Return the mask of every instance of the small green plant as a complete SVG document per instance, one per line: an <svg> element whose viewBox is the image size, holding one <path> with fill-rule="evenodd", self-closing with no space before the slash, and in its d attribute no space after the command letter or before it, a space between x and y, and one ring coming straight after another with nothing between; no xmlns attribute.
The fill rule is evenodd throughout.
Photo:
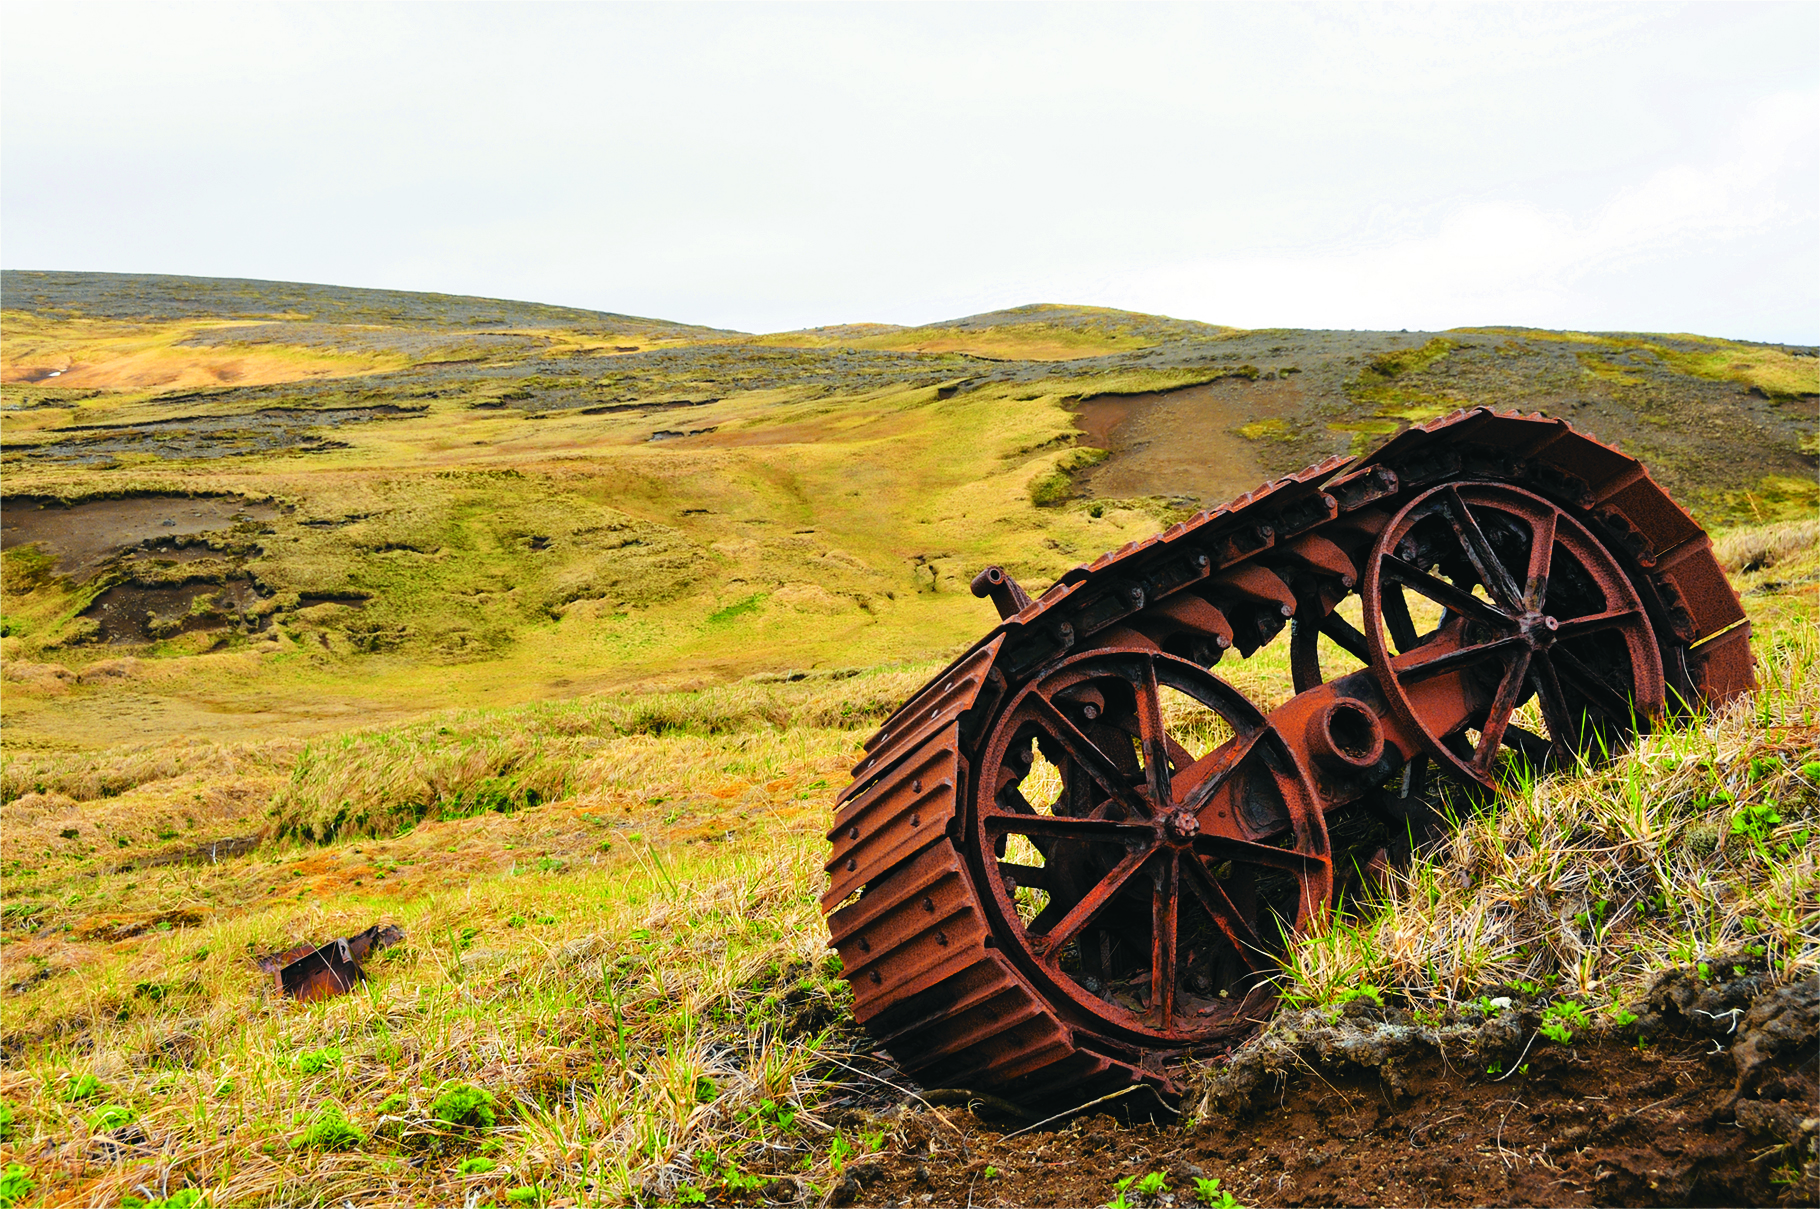
<svg viewBox="0 0 1820 1209"><path fill-rule="evenodd" d="M1783 822L1774 802L1742 805L1732 816L1730 824L1730 833L1742 836L1760 850L1764 850L1771 833Z"/></svg>
<svg viewBox="0 0 1820 1209"><path fill-rule="evenodd" d="M483 1174L496 1170L497 1164L493 1159L480 1156L473 1156L460 1161L457 1166L457 1174L461 1176Z"/></svg>
<svg viewBox="0 0 1820 1209"><path fill-rule="evenodd" d="M365 1135L348 1121L335 1105L324 1105L303 1132L298 1144L303 1148L328 1151L343 1151L356 1149L364 1143Z"/></svg>
<svg viewBox="0 0 1820 1209"><path fill-rule="evenodd" d="M403 1112L409 1107L409 1098L406 1094L395 1092L384 1097L377 1106L376 1111L383 1115L395 1115Z"/></svg>
<svg viewBox="0 0 1820 1209"><path fill-rule="evenodd" d="M684 1183L676 1190L676 1199L678 1204L689 1205L696 1205L705 1203L706 1195L702 1190L689 1183Z"/></svg>
<svg viewBox="0 0 1820 1209"><path fill-rule="evenodd" d="M1221 1188L1221 1181L1217 1178L1196 1177L1194 1180L1195 1194L1201 1205L1214 1209L1240 1209L1239 1203L1231 1193Z"/></svg>
<svg viewBox="0 0 1820 1209"><path fill-rule="evenodd" d="M471 1085L458 1084L447 1087L437 1095L430 1105L430 1117L453 1126L480 1129L490 1129L497 1123L496 1098L489 1092Z"/></svg>
<svg viewBox="0 0 1820 1209"><path fill-rule="evenodd" d="M883 1150L886 1134L883 1129L871 1132L861 1132L859 1136L866 1151L872 1153L877 1153Z"/></svg>
<svg viewBox="0 0 1820 1209"><path fill-rule="evenodd" d="M1504 1070L1501 1061L1495 1060L1487 1066L1486 1071L1487 1075L1498 1075L1502 1074Z"/></svg>
<svg viewBox="0 0 1820 1209"><path fill-rule="evenodd" d="M746 1118L753 1123L762 1126L768 1124L774 1126L779 1132L788 1133L795 1127L796 1110L781 1106L772 1100L766 1099L757 1106L746 1110Z"/></svg>
<svg viewBox="0 0 1820 1209"><path fill-rule="evenodd" d="M28 1169L17 1163L8 1163L0 1173L0 1209L9 1209L30 1194L36 1185Z"/></svg>
<svg viewBox="0 0 1820 1209"><path fill-rule="evenodd" d="M987 1165L983 1172L984 1179L993 1180L999 1178L1001 1172L998 1167L991 1165Z"/></svg>
<svg viewBox="0 0 1820 1209"><path fill-rule="evenodd" d="M766 1179L762 1176L744 1173L729 1160L724 1166L719 1177L721 1184L730 1191L740 1193L755 1191L766 1183Z"/></svg>
<svg viewBox="0 0 1820 1209"><path fill-rule="evenodd" d="M102 1092L103 1086L100 1080L90 1072L73 1077L63 1097L67 1102L79 1102L95 1098Z"/></svg>
<svg viewBox="0 0 1820 1209"><path fill-rule="evenodd" d="M1619 1028L1627 1028L1636 1023L1639 1018L1638 1014L1627 1009L1619 1008L1612 1012L1612 1023Z"/></svg>
<svg viewBox="0 0 1820 1209"><path fill-rule="evenodd" d="M1135 1186L1135 1191L1142 1196L1151 1197L1157 1196L1168 1190L1165 1174L1161 1172L1150 1172L1138 1180Z"/></svg>
<svg viewBox="0 0 1820 1209"><path fill-rule="evenodd" d="M1544 1012L1540 1033L1559 1044L1566 1045L1572 1041L1575 1029L1585 1029L1590 1022L1584 1005L1571 1001L1561 1001L1549 1006Z"/></svg>
<svg viewBox="0 0 1820 1209"><path fill-rule="evenodd" d="M335 1046L329 1046L299 1054L295 1060L295 1067L300 1074L317 1074L339 1065L343 1056L341 1049Z"/></svg>
<svg viewBox="0 0 1820 1209"><path fill-rule="evenodd" d="M1335 993L1332 1002L1339 1007L1355 1001L1365 1000L1379 1007L1383 1007L1382 988L1372 984L1365 983L1355 987L1345 988Z"/></svg>
<svg viewBox="0 0 1820 1209"><path fill-rule="evenodd" d="M847 1159L858 1153L857 1149L839 1134L835 1134L830 1144L829 1151L829 1161L834 1171L838 1173L842 1171Z"/></svg>
<svg viewBox="0 0 1820 1209"><path fill-rule="evenodd" d="M1134 1205L1127 1197L1124 1188L1119 1188L1114 1197L1105 1204L1104 1209L1135 1209Z"/></svg>
<svg viewBox="0 0 1820 1209"><path fill-rule="evenodd" d="M5 1101L0 1101L0 1141L8 1140L12 1135L16 1119L14 1110L11 1104Z"/></svg>
<svg viewBox="0 0 1820 1209"><path fill-rule="evenodd" d="M137 1118L137 1114L131 1108L117 1104L109 1103L101 1106L89 1117L88 1122L90 1129L96 1132L104 1132L124 1127L133 1123Z"/></svg>
<svg viewBox="0 0 1820 1209"><path fill-rule="evenodd" d="M542 1188L538 1186L520 1186L507 1190L504 1194L504 1198L509 1204L520 1205L534 1205L541 1204L544 1198L544 1193ZM679 1200L683 1199L679 1189Z"/></svg>
<svg viewBox="0 0 1820 1209"><path fill-rule="evenodd" d="M185 1188L172 1193L167 1197L146 1200L130 1195L121 1197L121 1209L201 1209L206 1205L205 1194L198 1188Z"/></svg>

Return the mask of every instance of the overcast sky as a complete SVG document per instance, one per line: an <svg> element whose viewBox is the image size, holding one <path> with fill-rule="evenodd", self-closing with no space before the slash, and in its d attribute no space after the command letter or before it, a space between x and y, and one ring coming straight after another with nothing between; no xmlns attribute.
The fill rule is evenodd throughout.
<svg viewBox="0 0 1820 1209"><path fill-rule="evenodd" d="M351 4L13 4L0 8L0 262L7 266L236 276L504 296L763 331L860 320L919 323L1038 300L1106 305L1242 326L1428 329L1481 324L1682 331L1773 341L1820 340L1820 4L1196 6Z"/></svg>

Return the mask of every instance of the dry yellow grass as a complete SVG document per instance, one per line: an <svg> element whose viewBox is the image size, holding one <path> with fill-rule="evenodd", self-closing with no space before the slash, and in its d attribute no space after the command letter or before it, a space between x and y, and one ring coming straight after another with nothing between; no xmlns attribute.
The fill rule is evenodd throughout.
<svg viewBox="0 0 1820 1209"><path fill-rule="evenodd" d="M0 1157L23 1168L47 1204L103 1204L197 1188L215 1204L497 1202L514 1188L545 1204L740 1199L761 1181L816 1202L831 1188L843 1151L895 1146L890 1117L859 1119L834 1103L857 1090L892 1096L868 1075L870 1042L853 1030L816 903L831 801L876 717L930 669L913 667L441 716L302 744L196 745L8 759L0 839L6 884L1 1096L14 1115ZM1656 735L1605 767L1508 784L1495 811L1473 817L1393 881L1382 902L1302 942L1288 958L1288 990L1319 1001L1368 983L1441 1007L1497 981L1524 981L1608 1004L1662 966L1756 946L1785 975L1812 972L1817 952L1815 746L1820 720L1820 644L1811 592L1778 590L1749 597L1766 691L1722 716ZM407 942L382 954L359 994L305 1007L276 997L250 957L382 920L402 926ZM224 831L285 828L318 834L343 801L367 809L369 835L344 827L326 845L271 835L254 854L213 863L156 864ZM1262 703L1289 693L1279 643L1260 658L1219 669ZM493 1122L462 1125L437 1118L439 1098L469 1085L495 1097Z"/></svg>

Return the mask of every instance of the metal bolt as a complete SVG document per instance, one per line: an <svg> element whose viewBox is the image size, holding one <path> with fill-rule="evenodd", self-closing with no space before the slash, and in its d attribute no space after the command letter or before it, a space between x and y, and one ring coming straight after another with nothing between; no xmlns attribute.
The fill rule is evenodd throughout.
<svg viewBox="0 0 1820 1209"><path fill-rule="evenodd" d="M857 839L859 836L859 829L855 826L849 828L848 834L850 839Z"/></svg>
<svg viewBox="0 0 1820 1209"><path fill-rule="evenodd" d="M856 859L849 858L846 863L846 870L850 872L855 871L857 866Z"/></svg>
<svg viewBox="0 0 1820 1209"><path fill-rule="evenodd" d="M934 913L935 909L935 905L930 897L924 897L922 901L922 906L925 911L929 913Z"/></svg>

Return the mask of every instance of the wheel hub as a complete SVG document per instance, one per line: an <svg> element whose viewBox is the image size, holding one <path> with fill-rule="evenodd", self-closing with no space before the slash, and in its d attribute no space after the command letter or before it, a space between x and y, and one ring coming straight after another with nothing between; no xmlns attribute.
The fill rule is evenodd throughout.
<svg viewBox="0 0 1820 1209"><path fill-rule="evenodd" d="M1200 834L1201 828L1198 818L1193 812L1179 808L1168 816L1163 827L1164 835L1169 842L1179 845L1189 843Z"/></svg>
<svg viewBox="0 0 1820 1209"><path fill-rule="evenodd" d="M1560 624L1555 617L1543 614L1538 611L1524 613L1519 619L1519 631L1531 650L1541 650L1553 645Z"/></svg>

